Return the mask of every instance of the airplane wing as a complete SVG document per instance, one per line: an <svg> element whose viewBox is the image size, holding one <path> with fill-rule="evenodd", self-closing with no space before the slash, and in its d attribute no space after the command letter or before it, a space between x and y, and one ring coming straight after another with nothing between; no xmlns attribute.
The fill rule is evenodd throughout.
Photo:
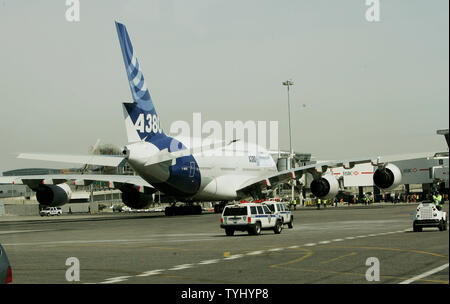
<svg viewBox="0 0 450 304"><path fill-rule="evenodd" d="M359 164L371 162L374 165L378 163L378 158L361 158L359 159L340 161L328 161L295 168L288 170L281 171L275 174L266 177L250 179L240 186L240 188L236 191L241 194L251 194L262 189L269 187L273 187L281 183L283 183L291 179L299 179L306 173L312 174L314 178L318 178L330 168L344 167L346 169L350 169Z"/></svg>
<svg viewBox="0 0 450 304"><path fill-rule="evenodd" d="M120 165L126 161L124 157L120 156L100 155L74 155L52 154L44 154L22 153L17 156L17 158L34 160L51 161L66 163L71 163L92 165L116 167Z"/></svg>
<svg viewBox="0 0 450 304"><path fill-rule="evenodd" d="M74 185L80 185L78 186L89 185L96 181L108 182L109 187L119 189L125 185L130 185L138 187L143 187L145 192L150 193L156 192L155 188L139 176L123 175L102 175L80 174L50 174L48 175L36 175L14 176L0 176L0 184L23 184L28 186L32 189L42 184L47 185L54 185L64 183L68 183Z"/></svg>

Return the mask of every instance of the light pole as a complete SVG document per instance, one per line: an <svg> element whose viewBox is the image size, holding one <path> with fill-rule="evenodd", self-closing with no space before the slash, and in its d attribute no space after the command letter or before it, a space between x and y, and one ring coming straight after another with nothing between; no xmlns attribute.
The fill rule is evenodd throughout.
<svg viewBox="0 0 450 304"><path fill-rule="evenodd" d="M293 152L292 149L291 130L291 126L290 107L290 88L294 83L290 80L288 80L282 83L282 84L287 87L288 99L288 110L289 128L289 137L290 151L290 155L289 160ZM289 170L291 166L289 163Z"/></svg>
<svg viewBox="0 0 450 304"><path fill-rule="evenodd" d="M288 109L289 129L289 142L290 148L288 160L288 170L290 170L292 165L292 160L291 160L294 154L293 153L292 146L291 127L290 107L290 86L294 85L294 84L291 80L287 80L282 83L283 85L287 87L288 99ZM294 201L294 181L291 181L291 201Z"/></svg>

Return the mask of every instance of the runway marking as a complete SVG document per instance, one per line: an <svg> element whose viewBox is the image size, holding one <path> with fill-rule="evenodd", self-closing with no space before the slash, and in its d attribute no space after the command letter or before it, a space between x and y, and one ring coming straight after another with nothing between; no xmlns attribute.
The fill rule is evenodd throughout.
<svg viewBox="0 0 450 304"><path fill-rule="evenodd" d="M258 255L263 253L265 251L260 250L262 251L254 251L246 254L249 255Z"/></svg>
<svg viewBox="0 0 450 304"><path fill-rule="evenodd" d="M191 264L181 264L183 265L179 265L174 267L170 269L167 270L173 271L185 269L191 268L195 265Z"/></svg>
<svg viewBox="0 0 450 304"><path fill-rule="evenodd" d="M449 263L447 263L439 267L433 269L424 273L409 279L401 282L398 284L409 284L417 280L424 278L433 274L441 271L449 267Z"/></svg>
<svg viewBox="0 0 450 304"><path fill-rule="evenodd" d="M397 233L402 233L410 229L405 230L368 235L354 236L350 236L343 238L339 238L331 240L321 241L317 243L309 243L301 245L295 245L287 247L274 248L249 252L245 254L235 254L233 255L229 252L224 252L224 259L216 259L206 260L192 264L187 264L177 265L167 270L171 271L176 271L195 267L197 265L208 265L218 263L221 261L238 259L247 256L259 255L268 252L275 252L287 249L297 249L307 252L304 256L285 263L272 265L269 267L276 268L287 268L282 266L300 262L312 255L312 251L301 247L312 247L321 244L328 244L332 242L340 242L346 240L352 240L358 238L383 235ZM127 280L132 277L147 277L149 276L163 274L166 270L159 269L144 272L133 276L124 276L107 279L101 283L108 284L122 282ZM122 242L143 242L155 239L137 239L135 240L108 240L86 241L73 241L51 242L47 242L44 244L62 244L97 243L105 243L109 242L113 243ZM445 257L441 255L430 253L411 250L404 250L388 248L364 247L347 247L350 248L361 248L400 251L405 251L428 254ZM321 263L325 264L349 256L354 255L357 253L352 253ZM184 241L193 241L204 240L206 239L188 240L183 240ZM22 243L25 244L33 245L37 243ZM166 240L166 242L171 242L176 240ZM20 244L12 244L16 246ZM336 248L342 247L341 245Z"/></svg>
<svg viewBox="0 0 450 304"><path fill-rule="evenodd" d="M303 246L309 247L314 246L317 244L315 243L308 243L303 245Z"/></svg>
<svg viewBox="0 0 450 304"><path fill-rule="evenodd" d="M118 277L111 278L104 280L106 281L99 283L102 284L109 284L116 283L120 282L125 281L129 278L133 276L120 276Z"/></svg>
<svg viewBox="0 0 450 304"><path fill-rule="evenodd" d="M142 273L138 275L135 276L139 277L145 277L155 275L162 274L160 273L164 271L165 270L163 270L159 269L161 270L157 270L147 271Z"/></svg>
<svg viewBox="0 0 450 304"><path fill-rule="evenodd" d="M154 238L150 239L128 239L106 240L82 240L60 241L36 242L18 243L14 243L2 244L8 246L25 246L48 245L59 245L82 244L90 244L127 243L145 243L157 241L157 242L166 243L176 242L177 243L183 242L202 241L212 241L217 240L212 238L204 239L188 239L166 240L162 240L158 238Z"/></svg>
<svg viewBox="0 0 450 304"><path fill-rule="evenodd" d="M333 258L333 259L321 262L320 264L327 264L335 261L349 256L353 256L357 254L356 252L352 252L352 253L344 255L339 257Z"/></svg>
<svg viewBox="0 0 450 304"><path fill-rule="evenodd" d="M128 248L133 249L140 249L144 248L157 249L171 251L189 251L193 249L180 248L170 247L153 246L149 245L137 245L131 244L133 245L129 245Z"/></svg>
<svg viewBox="0 0 450 304"><path fill-rule="evenodd" d="M211 259L213 260L208 260L202 261L197 264L201 265L205 265L217 263L221 260L217 259Z"/></svg>
<svg viewBox="0 0 450 304"><path fill-rule="evenodd" d="M38 232L49 231L47 230L12 230L10 231L0 231L0 235L7 234L21 233L34 232Z"/></svg>
<svg viewBox="0 0 450 304"><path fill-rule="evenodd" d="M333 246L330 248L340 248L359 249L378 250L390 251L405 252L420 254L429 255L437 257L444 258L448 259L449 257L447 256L431 252L407 249L391 248L380 247L360 246Z"/></svg>
<svg viewBox="0 0 450 304"><path fill-rule="evenodd" d="M271 248L273 249L269 249L266 251L272 252L281 251L285 249L283 248Z"/></svg>
<svg viewBox="0 0 450 304"><path fill-rule="evenodd" d="M232 260L240 258L245 256L243 255L245 254L234 254L236 255L232 255L228 257L224 258L224 260Z"/></svg>
<svg viewBox="0 0 450 304"><path fill-rule="evenodd" d="M312 255L313 252L312 251L308 249L304 249L300 248L299 250L305 251L306 253L305 255L301 257L284 263L271 265L270 267L273 268L286 268L282 266L285 266L291 264L297 263L302 261L308 258Z"/></svg>
<svg viewBox="0 0 450 304"><path fill-rule="evenodd" d="M282 268L289 271L305 272L322 273L341 275L354 276L365 278L365 273L360 273L342 272L325 270L321 269L300 268L284 267L280 267ZM389 278L392 279L402 279L404 278L396 276L390 275L380 275L381 279ZM444 281L432 280L422 279L422 281L427 282L435 283L448 284L448 281Z"/></svg>

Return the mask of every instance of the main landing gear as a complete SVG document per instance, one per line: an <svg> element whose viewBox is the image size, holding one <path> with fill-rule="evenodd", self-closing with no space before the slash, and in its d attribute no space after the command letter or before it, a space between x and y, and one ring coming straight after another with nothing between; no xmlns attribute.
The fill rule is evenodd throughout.
<svg viewBox="0 0 450 304"><path fill-rule="evenodd" d="M227 203L227 201L221 201L223 202L216 203L214 206L214 213L222 213Z"/></svg>
<svg viewBox="0 0 450 304"><path fill-rule="evenodd" d="M202 214L202 209L200 205L186 204L188 205L176 206L174 203L172 206L168 207L165 208L165 214L166 216L185 215L198 215Z"/></svg>

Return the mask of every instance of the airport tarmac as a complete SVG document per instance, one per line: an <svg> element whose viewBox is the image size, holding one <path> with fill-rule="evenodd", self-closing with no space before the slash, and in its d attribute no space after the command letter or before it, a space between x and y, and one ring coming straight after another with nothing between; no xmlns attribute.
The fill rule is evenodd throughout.
<svg viewBox="0 0 450 304"><path fill-rule="evenodd" d="M293 229L284 229L279 236L270 231L265 231L259 236L250 236L246 233L237 232L234 237L227 237L221 228L219 214L167 217L155 214L124 214L64 216L51 218L28 217L0 221L0 241L6 250L13 268L13 283L66 283L66 260L70 257L76 257L80 263L80 283L176 284L231 284L235 283L272 284L366 284L428 283L449 284L449 230L440 232L437 228L427 228L421 233L412 233L412 217L417 204L376 206L365 208L353 208L301 209L294 211L295 221ZM374 264L370 258L375 258L379 263L379 281L367 281L366 274ZM443 208L448 212L448 204Z"/></svg>

